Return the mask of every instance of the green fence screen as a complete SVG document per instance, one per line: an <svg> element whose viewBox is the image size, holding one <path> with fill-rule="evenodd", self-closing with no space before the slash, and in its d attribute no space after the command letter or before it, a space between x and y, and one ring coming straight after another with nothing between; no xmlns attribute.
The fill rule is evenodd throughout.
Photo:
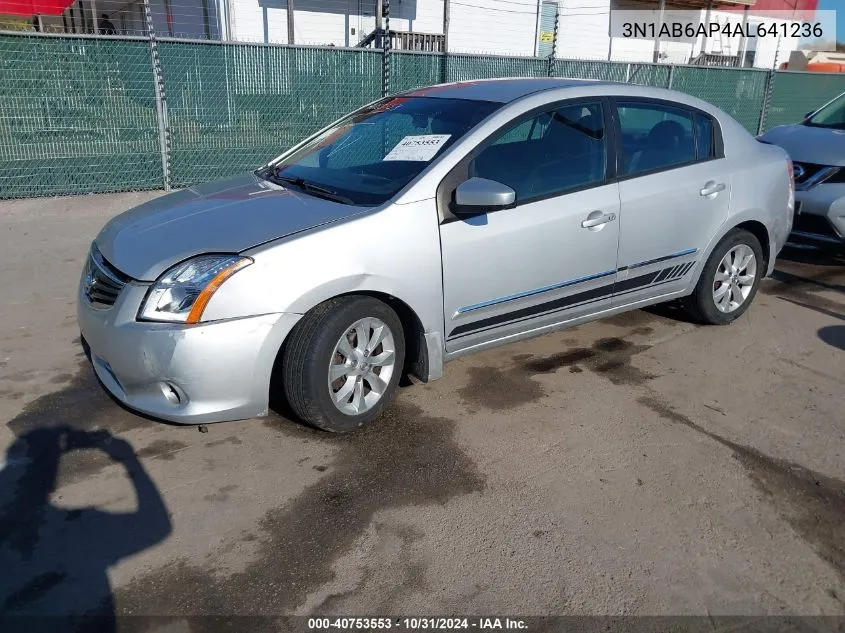
<svg viewBox="0 0 845 633"><path fill-rule="evenodd" d="M845 75L792 72L775 72L774 77L771 102L765 117L765 125L766 129L780 125L799 121L809 112L817 109L822 105L845 91Z"/></svg>
<svg viewBox="0 0 845 633"><path fill-rule="evenodd" d="M757 133L765 95L768 73L764 71L678 66L673 69L672 85L673 89L698 97L715 105L731 115L753 134Z"/></svg>
<svg viewBox="0 0 845 633"><path fill-rule="evenodd" d="M159 188L163 187L163 171L149 46L145 41L13 36L0 36L0 198Z"/></svg>
<svg viewBox="0 0 845 633"><path fill-rule="evenodd" d="M168 120L172 143L172 186L180 187L240 172L258 166L325 125L354 109L381 96L381 56L377 51L343 49L329 50L269 46L163 42L158 45L168 105Z"/></svg>
<svg viewBox="0 0 845 633"><path fill-rule="evenodd" d="M147 40L0 34L0 198L181 187L252 169L343 114L380 97L383 89L383 52L376 50L179 41L157 43L167 112L159 121L150 44ZM820 74L657 64L477 55L392 52L389 59L389 92L395 93L441 82L515 76L588 78L672 88L707 100L735 117L752 133L797 120L845 90L845 76Z"/></svg>

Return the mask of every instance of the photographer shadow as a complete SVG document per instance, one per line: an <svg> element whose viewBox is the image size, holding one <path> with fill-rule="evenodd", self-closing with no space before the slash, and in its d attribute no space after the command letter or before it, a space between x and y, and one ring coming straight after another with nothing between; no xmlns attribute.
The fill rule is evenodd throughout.
<svg viewBox="0 0 845 633"><path fill-rule="evenodd" d="M171 533L171 523L163 499L129 443L104 431L89 432L63 426L34 429L19 437L9 448L0 475L0 606L0 631L83 631L112 632L116 630L113 598L107 571L122 559L138 553L164 540ZM55 506L50 495L56 488L61 458L69 452L81 449L100 450L123 468L134 489L138 507L132 512L112 513L91 506L71 509Z"/></svg>

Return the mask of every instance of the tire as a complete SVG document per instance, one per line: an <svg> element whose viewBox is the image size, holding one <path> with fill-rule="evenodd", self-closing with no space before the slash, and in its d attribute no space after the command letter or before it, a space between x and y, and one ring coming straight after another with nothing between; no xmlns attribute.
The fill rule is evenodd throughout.
<svg viewBox="0 0 845 633"><path fill-rule="evenodd" d="M716 325L726 325L734 321L746 311L756 295L766 264L760 242L753 234L743 229L733 229L715 247L703 268L696 286L692 294L684 299L683 305L692 318L701 323ZM748 253L742 247L751 251L754 259L737 274L724 269L722 263L724 258L733 251L732 258L738 253ZM733 300L737 296L734 287L743 293L746 287L748 291L741 302ZM716 281L717 272L722 276L727 275L727 281ZM746 284L740 284L743 278L747 280ZM716 293L722 291L717 301ZM753 276L750 269L754 263ZM719 308L721 304L727 311ZM739 305L732 307L734 303Z"/></svg>
<svg viewBox="0 0 845 633"><path fill-rule="evenodd" d="M315 307L293 329L283 350L282 367L282 386L289 406L293 413L306 423L329 432L342 433L352 431L376 419L393 400L402 372L405 354L404 333L400 319L388 305L374 298L365 296L346 296L327 301ZM362 349L360 344L362 332L366 332L365 342L378 341L372 350ZM329 380L330 365L337 372L346 371L331 384ZM387 334L380 340L376 332L384 334L384 329L377 329L378 324L387 327ZM391 346L393 354L392 366L388 361ZM343 345L340 337L345 337L347 345ZM385 362L380 365L376 359L381 359Z"/></svg>

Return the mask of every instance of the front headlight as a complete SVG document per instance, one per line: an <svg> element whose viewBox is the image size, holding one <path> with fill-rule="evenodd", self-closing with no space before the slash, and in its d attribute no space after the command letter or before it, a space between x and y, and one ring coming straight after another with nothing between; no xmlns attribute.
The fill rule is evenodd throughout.
<svg viewBox="0 0 845 633"><path fill-rule="evenodd" d="M214 292L230 277L239 270L253 263L252 258L229 255L203 255L185 261L170 268L150 288L138 314L139 320L144 320L189 323L198 323L207 304Z"/></svg>

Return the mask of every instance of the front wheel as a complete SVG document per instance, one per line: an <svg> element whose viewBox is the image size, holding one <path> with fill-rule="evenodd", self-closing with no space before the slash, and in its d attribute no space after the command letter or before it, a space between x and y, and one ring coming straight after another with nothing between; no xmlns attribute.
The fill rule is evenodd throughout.
<svg viewBox="0 0 845 633"><path fill-rule="evenodd" d="M732 322L747 310L756 293L765 268L765 262L759 240L751 233L743 229L735 229L724 237L712 252L703 269L693 293L684 302L686 309L694 319L707 324L724 325Z"/></svg>
<svg viewBox="0 0 845 633"><path fill-rule="evenodd" d="M292 331L283 356L283 386L289 404L294 413L304 421L324 430L339 433L351 431L377 418L393 399L404 363L404 333L400 319L389 306L372 297L349 296L330 300L316 307L303 318Z"/></svg>

